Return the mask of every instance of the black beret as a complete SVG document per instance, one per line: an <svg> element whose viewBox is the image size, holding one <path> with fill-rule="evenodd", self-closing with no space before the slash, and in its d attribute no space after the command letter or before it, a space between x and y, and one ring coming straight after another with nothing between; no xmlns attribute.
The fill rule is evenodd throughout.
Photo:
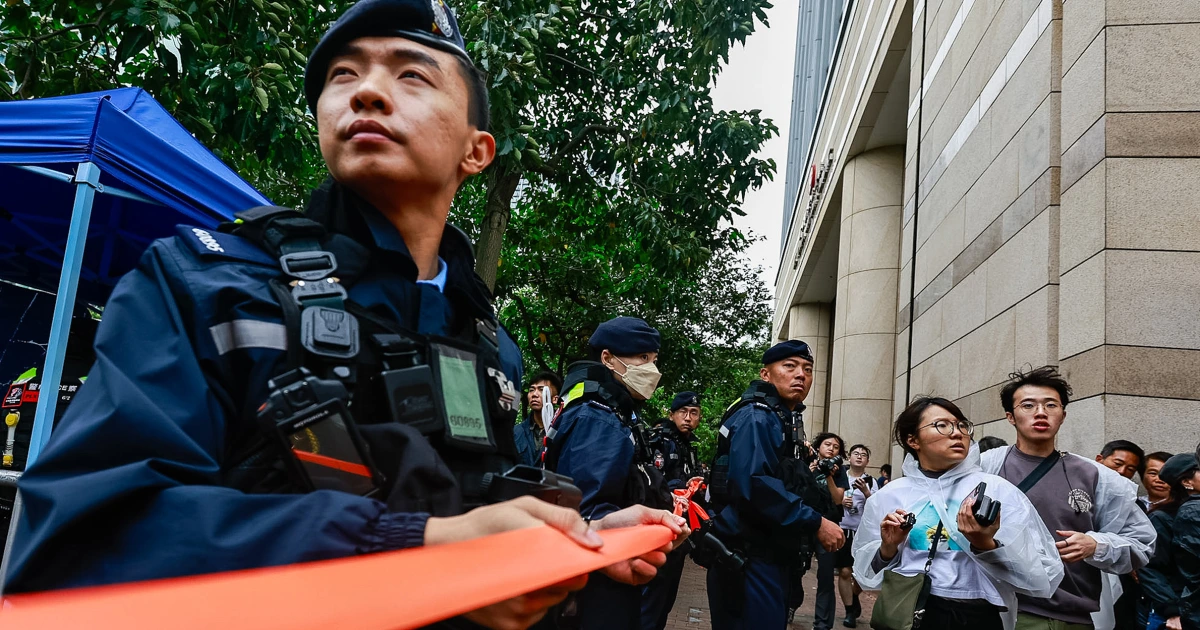
<svg viewBox="0 0 1200 630"><path fill-rule="evenodd" d="M699 407L700 405L697 393L686 391L676 394L670 407L670 411L674 412L684 407Z"/></svg>
<svg viewBox="0 0 1200 630"><path fill-rule="evenodd" d="M793 357L799 357L813 363L814 358L807 343L797 340L787 340L779 343L773 346L765 352L762 358L762 362L764 366Z"/></svg>
<svg viewBox="0 0 1200 630"><path fill-rule="evenodd" d="M1200 467L1195 455L1190 454L1178 454L1171 457L1164 463L1159 472L1159 476L1161 480L1169 484L1173 485Z"/></svg>
<svg viewBox="0 0 1200 630"><path fill-rule="evenodd" d="M628 356L650 352L657 352L660 347L660 335L658 331L639 318L625 316L612 319L599 325L589 340L589 345L596 350L602 350L606 349L618 356Z"/></svg>
<svg viewBox="0 0 1200 630"><path fill-rule="evenodd" d="M304 90L309 109L315 114L318 99L324 87L329 61L353 40L364 37L391 36L404 38L457 55L471 63L454 13L444 0L361 0L348 9L323 36L311 54L305 71Z"/></svg>

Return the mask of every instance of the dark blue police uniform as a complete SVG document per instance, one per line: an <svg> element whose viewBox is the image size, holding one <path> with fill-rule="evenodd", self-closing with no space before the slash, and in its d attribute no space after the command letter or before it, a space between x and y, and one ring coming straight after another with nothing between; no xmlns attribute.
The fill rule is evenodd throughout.
<svg viewBox="0 0 1200 630"><path fill-rule="evenodd" d="M655 465L660 465L669 491L684 488L690 479L700 474L694 447L695 436L681 433L671 419L667 419L655 428L655 436L652 440L655 447ZM682 546L667 555L667 560L651 581L642 587L642 619L641 626L643 630L663 630L676 600L679 585L688 553L687 546ZM703 497L697 496L693 499L698 501Z"/></svg>
<svg viewBox="0 0 1200 630"><path fill-rule="evenodd" d="M280 275L279 262L256 244L229 234L180 226L177 236L153 242L136 268L119 282L107 305L97 338L95 366L40 458L20 481L24 505L7 587L13 592L83 586L289 564L421 545L429 512L441 515L463 509L454 476L422 435L394 421L380 424L369 441L378 463L391 462L388 502L327 489L301 494L248 494L227 484L231 453L257 433L255 410L268 398L268 384L290 347L279 301L267 284ZM463 233L447 225L439 252L445 285L416 281L417 269L397 231L377 211L341 186L328 181L314 193L307 216L346 236L338 271L352 301L370 313L421 334L448 335L479 320L495 321L488 291L475 274L471 246ZM521 382L519 349L503 333L499 341L501 364L511 381Z"/></svg>
<svg viewBox="0 0 1200 630"><path fill-rule="evenodd" d="M624 508L640 504L662 509L669 507L669 499L661 475L654 466L634 410L634 402L625 386L618 382L609 368L598 362L582 361L569 365L563 388L566 407L551 426L545 464L547 469L572 478L582 493L580 512L586 519L596 520ZM616 582L599 572L590 575L587 586L576 594L578 622L583 630L618 629L632 630L640 627L641 587ZM658 350L658 333L639 320L633 321L653 334L653 345L639 345L638 336L621 328L630 318L619 318L601 325L588 343L595 349L606 349L623 356Z"/></svg>
<svg viewBox="0 0 1200 630"><path fill-rule="evenodd" d="M798 483L814 485L805 465L795 458L797 438L793 432L800 420L781 404L773 386L757 380L744 395L735 410L724 419L719 432L718 459L714 468L712 494L715 511L715 533L730 547L739 550L748 557L743 574L735 574L726 566L717 563L708 572L708 591L714 630L783 628L787 625L786 615L790 565L794 564L801 550L800 541L812 536L820 527L822 514L806 503L798 492Z"/></svg>

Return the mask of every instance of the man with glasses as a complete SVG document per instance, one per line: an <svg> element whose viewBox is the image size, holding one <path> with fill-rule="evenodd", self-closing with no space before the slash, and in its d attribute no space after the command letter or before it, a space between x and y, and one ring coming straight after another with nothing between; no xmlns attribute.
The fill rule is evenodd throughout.
<svg viewBox="0 0 1200 630"><path fill-rule="evenodd" d="M1153 551L1156 534L1145 514L1136 505L1136 486L1112 470L1088 458L1056 451L1056 436L1065 419L1072 388L1054 368L1047 366L1025 373L1015 372L999 393L1008 420L1017 430L1016 446L993 449L982 455L982 469L1008 479L1026 494L1055 538L1066 573L1057 591L1049 599L1018 595L1019 611L1016 629L1077 630L1111 625L1111 608L1093 620L1093 613L1099 612L1105 573L1119 575L1144 567Z"/></svg>
<svg viewBox="0 0 1200 630"><path fill-rule="evenodd" d="M879 489L876 481L865 471L870 461L871 450L865 445L857 444L850 448L848 462L849 466L848 475L851 488L845 493L842 503L845 512L840 524L846 537L846 544L836 555L836 566L838 573L838 589L846 613L843 626L851 628L857 627L857 619L861 614L861 605L858 597L862 591L853 576L853 557L851 552L855 533L859 526L866 500Z"/></svg>
<svg viewBox="0 0 1200 630"><path fill-rule="evenodd" d="M694 447L695 437L694 432L700 423L701 409L698 395L690 390L676 394L670 407L670 416L655 428L651 441L655 448L654 464L662 471L669 489L673 490L685 487L692 478L701 474ZM687 548L681 547L669 554L665 565L660 568L655 578L642 588L642 630L663 630L676 598L687 554Z"/></svg>

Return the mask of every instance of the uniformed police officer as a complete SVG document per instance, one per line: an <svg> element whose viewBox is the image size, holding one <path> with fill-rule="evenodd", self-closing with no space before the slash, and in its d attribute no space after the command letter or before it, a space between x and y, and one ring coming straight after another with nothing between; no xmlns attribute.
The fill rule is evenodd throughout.
<svg viewBox="0 0 1200 630"><path fill-rule="evenodd" d="M786 626L789 567L803 550L801 542L814 536L825 549L833 551L845 544L841 527L822 516L813 479L806 460L811 456L811 447L804 441L802 420L803 402L811 386L813 357L807 344L800 341L785 341L765 351L759 380L754 382L726 415L719 430L717 456L713 468L710 489L716 534L728 546L747 557L742 572L720 562L709 569L707 583L714 630L747 629L781 629Z"/></svg>
<svg viewBox="0 0 1200 630"><path fill-rule="evenodd" d="M462 540L547 522L589 548L600 542L576 512L527 497L465 511L488 502L490 472L515 457L511 431L521 356L497 325L488 290L475 274L471 247L464 233L444 223L461 182L486 168L495 155L484 80L471 63L454 17L442 0L364 0L347 11L316 45L305 73L305 95L317 121L321 150L331 176L313 195L305 216L271 207L243 213L233 234L181 226L176 237L156 241L113 291L98 334L95 367L41 457L20 481L24 502L8 584L11 593L261 567ZM584 581L583 577L466 615L468 619L493 627L527 627ZM590 529L655 521L682 532L676 516L642 507L593 519ZM622 564L609 574L652 573L666 558L658 552ZM323 457L350 458L354 473L319 466Z"/></svg>
<svg viewBox="0 0 1200 630"><path fill-rule="evenodd" d="M660 339L659 332L640 319L620 316L600 325L589 340L590 360L570 364L564 383L565 407L548 433L549 442L545 455L545 468L571 477L582 492L581 512L585 518L602 518L622 508L640 504L666 508L670 503L660 472L653 466L653 457L634 409L653 395L661 375L656 368ZM577 623L584 629L634 629L640 627L640 588L612 578L621 577L608 570L592 574L587 586L577 594ZM649 581L653 576L639 571L632 576L639 585Z"/></svg>
<svg viewBox="0 0 1200 630"><path fill-rule="evenodd" d="M673 490L685 487L691 479L698 476L700 472L694 447L695 437L694 432L701 421L701 409L698 395L690 390L675 394L671 404L669 417L656 426L651 439L654 449L655 466L662 470L668 489ZM667 562L653 579L642 588L642 630L663 630L675 602L687 555L687 548L679 548L668 555Z"/></svg>

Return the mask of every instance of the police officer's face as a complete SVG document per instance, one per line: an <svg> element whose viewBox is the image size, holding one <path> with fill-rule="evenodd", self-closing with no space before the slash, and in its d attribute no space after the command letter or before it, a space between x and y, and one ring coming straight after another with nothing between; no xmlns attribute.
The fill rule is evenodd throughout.
<svg viewBox="0 0 1200 630"><path fill-rule="evenodd" d="M812 384L813 365L810 361L797 357L790 357L763 367L760 372L760 379L770 383L774 386L785 403L793 407L805 399Z"/></svg>
<svg viewBox="0 0 1200 630"><path fill-rule="evenodd" d="M321 152L333 177L384 210L406 198L444 197L447 205L463 179L484 169L494 157L495 145L493 137L468 123L469 91L456 58L448 53L397 37L370 37L356 39L329 62L325 86L317 103L317 117Z"/></svg>
<svg viewBox="0 0 1200 630"><path fill-rule="evenodd" d="M699 407L691 406L685 406L671 413L671 419L679 431L684 434L689 434L693 432L699 424L701 411Z"/></svg>

